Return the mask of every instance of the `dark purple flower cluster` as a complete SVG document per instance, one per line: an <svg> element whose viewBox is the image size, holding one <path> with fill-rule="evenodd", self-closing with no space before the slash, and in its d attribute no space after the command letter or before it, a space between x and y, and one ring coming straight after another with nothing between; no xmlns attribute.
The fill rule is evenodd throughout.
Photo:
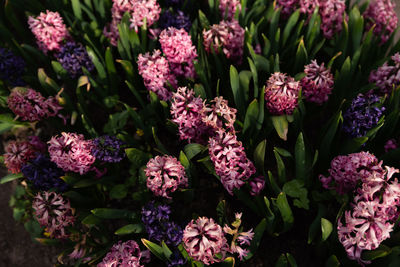
<svg viewBox="0 0 400 267"><path fill-rule="evenodd" d="M87 69L90 73L94 68L93 63L83 45L75 42L69 41L62 46L59 52L55 54L55 56L65 70L69 73L72 78L75 78L83 74L83 67Z"/></svg>
<svg viewBox="0 0 400 267"><path fill-rule="evenodd" d="M167 267L184 266L185 263L186 265L187 260L183 258L180 252L178 251L174 251L172 255L170 257L170 262L168 262Z"/></svg>
<svg viewBox="0 0 400 267"><path fill-rule="evenodd" d="M344 131L352 137L361 137L365 136L368 131L377 125L384 112L385 108L379 105L380 99L378 96L371 93L364 94L360 94L352 101L351 105L344 114Z"/></svg>
<svg viewBox="0 0 400 267"><path fill-rule="evenodd" d="M155 240L159 242L163 241L167 244L176 247L180 244L183 236L183 231L181 227L174 222L171 222L170 219L171 208L166 205L156 205L154 201L151 201L142 208L142 220L145 226L146 230L149 235L149 239Z"/></svg>
<svg viewBox="0 0 400 267"><path fill-rule="evenodd" d="M185 29L185 31L189 32L191 27L191 22L190 17L183 12L183 11L179 10L176 12L170 11L172 10L168 10L162 14L160 18L159 23L160 28L165 29L170 28L168 27L173 27L177 29Z"/></svg>
<svg viewBox="0 0 400 267"><path fill-rule="evenodd" d="M93 142L94 145L91 152L96 158L102 161L111 163L120 162L125 156L124 147L125 143L114 136L110 136L106 135L94 139Z"/></svg>
<svg viewBox="0 0 400 267"><path fill-rule="evenodd" d="M8 81L11 86L22 86L26 83L22 80L21 76L23 73L26 65L24 61L21 57L14 55L10 50L3 48L0 47L0 79L6 81Z"/></svg>
<svg viewBox="0 0 400 267"><path fill-rule="evenodd" d="M39 154L37 157L22 167L21 170L24 175L28 180L32 182L37 189L46 191L54 187L59 192L64 192L68 187L67 185L60 177L65 174L63 170L57 167L58 166L49 159L49 158L42 154Z"/></svg>

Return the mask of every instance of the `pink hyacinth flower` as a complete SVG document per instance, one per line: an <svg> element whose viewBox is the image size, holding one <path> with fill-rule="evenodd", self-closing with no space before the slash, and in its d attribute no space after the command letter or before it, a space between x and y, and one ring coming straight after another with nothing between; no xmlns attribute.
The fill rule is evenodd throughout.
<svg viewBox="0 0 400 267"><path fill-rule="evenodd" d="M241 142L237 140L236 134L234 134L221 129L217 131L215 136L209 139L209 151L210 157L214 165L216 173L221 178L221 182L229 194L233 195L233 190L241 188L245 183L256 171L254 165L247 157Z"/></svg>
<svg viewBox="0 0 400 267"><path fill-rule="evenodd" d="M239 0L220 0L219 3L219 10L222 18L228 20L232 20L237 12L239 12L240 13L242 8Z"/></svg>
<svg viewBox="0 0 400 267"><path fill-rule="evenodd" d="M381 94L391 94L394 88L398 87L400 84L400 53L396 53L390 58L394 61L394 65L390 65L386 62L376 70L371 71L369 78L369 83L375 83L380 90Z"/></svg>
<svg viewBox="0 0 400 267"><path fill-rule="evenodd" d="M237 110L233 108L229 107L227 99L226 100L222 96L214 98L211 102L211 106L205 105L203 109L203 122L209 127L216 131L220 129L226 129L230 131L234 132L234 124L236 120L236 116Z"/></svg>
<svg viewBox="0 0 400 267"><path fill-rule="evenodd" d="M49 51L58 51L64 41L70 38L70 36L61 16L58 12L52 12L47 10L46 13L40 13L40 15L35 18L29 15L28 21L29 27L35 36L38 47L45 53Z"/></svg>
<svg viewBox="0 0 400 267"><path fill-rule="evenodd" d="M112 267L116 266L127 267L145 267L144 263L148 262L147 254L141 251L137 242L133 240L129 240L125 242L120 241L118 243L114 244L111 249L97 266L98 267Z"/></svg>
<svg viewBox="0 0 400 267"><path fill-rule="evenodd" d="M59 167L65 171L70 171L79 173L82 175L93 169L92 166L96 158L92 155L91 151L93 147L93 143L89 140L85 140L83 135L79 135L75 133L69 133L63 132L60 136L56 136L52 137L48 144L48 149L50 156L51 160Z"/></svg>
<svg viewBox="0 0 400 267"><path fill-rule="evenodd" d="M66 228L73 225L75 221L74 211L71 207L68 199L64 199L61 195L54 192L39 192L35 197L33 201L32 206L35 211L35 216L42 227L46 227L46 232L50 234L50 236L61 239L68 238L68 233L66 232Z"/></svg>
<svg viewBox="0 0 400 267"><path fill-rule="evenodd" d="M21 167L29 161L35 157L35 151L32 146L28 142L24 141L25 142L10 141L6 147L5 149L4 160L5 165L10 173L18 173L21 171Z"/></svg>
<svg viewBox="0 0 400 267"><path fill-rule="evenodd" d="M249 184L251 188L250 193L253 196L259 195L264 188L265 186L265 180L263 176L259 176L249 181Z"/></svg>
<svg viewBox="0 0 400 267"><path fill-rule="evenodd" d="M342 29L344 19L347 19L345 12L346 6L344 0L326 0L320 2L320 8L319 12L321 17L321 28L325 37L325 38L329 39L333 38L335 34L340 33Z"/></svg>
<svg viewBox="0 0 400 267"><path fill-rule="evenodd" d="M145 173L147 177L147 186L155 195L171 199L170 194L174 192L179 188L186 188L188 185L188 179L186 175L185 170L181 163L174 157L170 156L157 157L150 159L146 166Z"/></svg>
<svg viewBox="0 0 400 267"><path fill-rule="evenodd" d="M316 103L320 105L327 101L330 94L333 88L334 80L333 76L330 69L325 68L324 63L319 66L316 60L312 60L310 64L305 66L305 70L304 71L306 75L301 81L302 93L307 101Z"/></svg>
<svg viewBox="0 0 400 267"><path fill-rule="evenodd" d="M161 56L161 50L154 50L152 55L148 52L145 54L139 54L137 63L138 65L139 74L142 76L144 83L147 89L155 93L162 100L166 101L170 99L173 94L167 89L168 87L167 83L170 83L172 87L177 88L177 81L174 75L171 73L167 59Z"/></svg>
<svg viewBox="0 0 400 267"><path fill-rule="evenodd" d="M212 218L201 217L196 220L192 220L185 228L183 234L183 245L190 257L207 265L209 265L224 260L226 251L228 249L227 242L224 236L221 226L214 222Z"/></svg>
<svg viewBox="0 0 400 267"><path fill-rule="evenodd" d="M284 114L291 115L298 104L298 95L301 88L299 82L297 82L291 77L285 74L279 72L275 72L268 80L266 85L265 92L265 96L266 106L270 113L274 115L282 115Z"/></svg>
<svg viewBox="0 0 400 267"><path fill-rule="evenodd" d="M195 73L194 62L197 58L197 52L195 46L193 46L191 38L189 34L183 29L178 29L170 27L162 31L159 37L159 41L161 45L162 50L170 64L171 69L173 73L177 76L184 76L188 78L194 78L196 74Z"/></svg>

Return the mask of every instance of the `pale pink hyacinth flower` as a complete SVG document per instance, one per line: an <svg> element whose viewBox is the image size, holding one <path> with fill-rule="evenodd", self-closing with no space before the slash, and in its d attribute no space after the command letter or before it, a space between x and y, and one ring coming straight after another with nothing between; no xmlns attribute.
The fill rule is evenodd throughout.
<svg viewBox="0 0 400 267"><path fill-rule="evenodd" d="M398 144L396 140L397 139L391 139L387 141L384 146L385 152L389 152L390 150L394 150L398 148Z"/></svg>
<svg viewBox="0 0 400 267"><path fill-rule="evenodd" d="M325 67L323 62L320 66L316 60L312 60L310 64L306 65L304 71L306 75L301 81L302 90L302 94L306 101L315 103L321 105L327 101L330 94L333 88L334 82L334 78L330 70Z"/></svg>
<svg viewBox="0 0 400 267"><path fill-rule="evenodd" d="M35 197L32 203L32 206L35 211L35 216L39 223L42 227L46 227L46 231L50 236L55 238L62 239L68 238L69 234L67 233L66 228L73 225L75 221L74 211L71 207L68 199L64 199L61 195L54 192L46 192L39 192Z"/></svg>
<svg viewBox="0 0 400 267"><path fill-rule="evenodd" d="M8 97L7 101L8 103L8 107L18 116L25 121L39 121L45 118L52 117L56 116L62 108L58 103L57 99L53 97L44 98L40 93L30 88L16 87L12 91Z"/></svg>
<svg viewBox="0 0 400 267"><path fill-rule="evenodd" d="M238 21L234 19L230 21L222 21L218 24L212 25L209 30L203 30L203 42L205 49L208 53L214 52L218 53L220 48L226 57L236 64L240 65L242 61L244 42L245 30L240 26Z"/></svg>
<svg viewBox="0 0 400 267"><path fill-rule="evenodd" d="M394 64L395 65L390 65L386 62L376 70L371 71L369 78L369 83L375 83L380 90L381 94L391 94L394 88L397 88L400 84L400 53L395 53L391 58Z"/></svg>
<svg viewBox="0 0 400 267"><path fill-rule="evenodd" d="M167 59L161 56L161 50L154 50L152 55L148 52L144 54L139 54L137 63L139 73L142 77L145 85L147 89L155 93L162 100L166 101L170 99L172 95L168 88L168 82L173 88L177 88L177 81L174 75L171 73Z"/></svg>
<svg viewBox="0 0 400 267"><path fill-rule="evenodd" d="M163 156L157 156L149 160L146 167L145 172L147 179L147 185L148 189L152 191L154 195L164 197L168 199L172 199L171 198L170 194L174 192L180 188L188 188L188 179L186 175L185 170L181 163L174 157L165 155Z"/></svg>
<svg viewBox="0 0 400 267"><path fill-rule="evenodd" d="M274 72L270 77L267 82L265 90L265 96L266 106L270 113L274 115L282 115L284 114L291 115L296 107L298 106L298 98L299 92L301 87L299 82L297 82L291 77L286 74L278 72Z"/></svg>
<svg viewBox="0 0 400 267"><path fill-rule="evenodd" d="M265 186L265 180L263 176L259 176L249 181L249 184L251 188L250 193L252 196L256 196L259 195L264 188Z"/></svg>
<svg viewBox="0 0 400 267"><path fill-rule="evenodd" d="M140 27L144 26L144 20L146 20L146 26L149 27L158 21L161 12L161 8L156 0L113 0L113 5L111 10L112 16L112 22L104 28L103 33L110 41L111 45L117 46L119 38L118 25L121 21L124 14L127 12L131 15L130 22L130 28L138 32Z"/></svg>
<svg viewBox="0 0 400 267"><path fill-rule="evenodd" d="M223 129L219 129L214 136L209 139L209 152L211 160L214 165L216 173L221 178L221 182L229 194L233 195L233 190L241 188L245 183L256 171L254 165L247 157L241 142L239 141L234 133L224 131Z"/></svg>
<svg viewBox="0 0 400 267"><path fill-rule="evenodd" d="M150 260L150 256L147 250L145 251L141 251L137 242L133 240L129 240L125 242L120 241L118 243L114 244L111 249L97 266L98 267L115 267L119 266L124 267L144 267L146 262L147 264Z"/></svg>
<svg viewBox="0 0 400 267"><path fill-rule="evenodd" d="M194 64L197 58L197 54L196 47L192 43L191 36L183 29L177 29L173 27L169 27L169 28L162 31L159 37L159 41L161 45L162 50L170 64L171 71L177 76L183 76L189 78L195 78L196 74Z"/></svg>
<svg viewBox="0 0 400 267"><path fill-rule="evenodd" d="M333 38L335 34L340 33L343 27L343 21L348 18L345 13L346 6L344 0L327 0L320 2L320 8L319 12L321 17L321 28L325 37L325 38L329 39Z"/></svg>
<svg viewBox="0 0 400 267"><path fill-rule="evenodd" d="M189 143L194 142L202 144L206 144L208 139L209 134L211 129L203 121L203 110L205 106L204 102L200 97L196 97L194 91L189 89L185 87L178 88L176 93L173 94L171 108L172 121L178 125L179 129L179 135L181 140L188 140Z"/></svg>
<svg viewBox="0 0 400 267"><path fill-rule="evenodd" d="M369 176L363 179L362 187L358 189L352 205L352 211L345 211L344 224L340 218L338 224L338 234L339 240L344 247L350 259L356 260L361 264L367 264L371 262L362 260L361 255L362 251L367 250L375 250L385 239L389 238L395 223L399 217L400 191L400 185L397 179L392 176L399 173L399 170L386 166L385 173L373 173Z"/></svg>
<svg viewBox="0 0 400 267"><path fill-rule="evenodd" d="M214 98L211 102L211 107L208 105L204 105L203 112L203 122L209 127L216 131L220 129L225 129L229 131L234 132L234 124L236 120L236 116L237 110L233 108L229 107L227 99L226 100L222 96Z"/></svg>
<svg viewBox="0 0 400 267"><path fill-rule="evenodd" d="M5 150L4 159L4 163L10 173L17 173L21 172L21 167L25 164L30 160L34 158L35 158L35 151L31 145L26 141L19 142L17 141L10 141L6 147Z"/></svg>
<svg viewBox="0 0 400 267"><path fill-rule="evenodd" d="M223 231L227 234L232 236L232 239L229 247L228 252L232 254L236 254L237 253L241 261L248 255L249 251L246 247L245 249L244 246L250 246L252 240L254 236L254 233L252 229L246 232L241 229L241 221L242 213L235 213L235 220L232 224L233 229L226 224L223 228Z"/></svg>
<svg viewBox="0 0 400 267"><path fill-rule="evenodd" d="M233 19L237 11L238 12L240 13L242 8L239 0L220 0L219 3L219 10L222 18L228 20L229 20Z"/></svg>
<svg viewBox="0 0 400 267"><path fill-rule="evenodd" d="M359 181L362 180L376 172L379 173L383 173L382 162L379 162L377 158L371 153L362 151L363 152L348 154L350 155L343 155L335 157L331 162L331 168L328 170L330 175L327 177L320 175L319 178L324 188L329 189L335 189L340 194L344 194L355 189L356 186Z"/></svg>
<svg viewBox="0 0 400 267"><path fill-rule="evenodd" d="M38 47L45 53L49 51L58 51L65 40L70 39L70 36L61 16L58 12L52 12L47 9L46 13L41 12L39 16L35 17L29 16L28 21L29 27L35 36Z"/></svg>
<svg viewBox="0 0 400 267"><path fill-rule="evenodd" d="M183 234L183 245L190 257L207 265L209 265L224 260L226 254L226 250L228 249L227 241L222 230L221 226L214 222L212 218L201 217L191 221L185 228Z"/></svg>
<svg viewBox="0 0 400 267"><path fill-rule="evenodd" d="M70 171L78 173L82 175L93 169L92 166L95 161L95 156L91 152L94 145L91 140L85 140L83 134L70 133L62 132L60 136L53 136L48 143L48 149L50 156L51 161L57 164L57 166L65 171Z"/></svg>
<svg viewBox="0 0 400 267"><path fill-rule="evenodd" d="M370 3L367 9L363 14L364 18L367 20L366 27L367 31L371 29L375 25L373 32L376 36L381 38L381 44L386 42L397 27L398 19L397 15L395 10L396 4L390 0L374 0L370 2Z"/></svg>

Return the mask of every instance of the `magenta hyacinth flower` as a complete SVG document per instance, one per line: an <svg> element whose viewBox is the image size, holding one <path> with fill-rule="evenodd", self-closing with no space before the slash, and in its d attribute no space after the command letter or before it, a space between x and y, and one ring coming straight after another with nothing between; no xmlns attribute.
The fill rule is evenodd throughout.
<svg viewBox="0 0 400 267"><path fill-rule="evenodd" d="M326 39L333 39L334 35L341 32L344 19L347 19L345 12L346 6L344 0L328 0L320 2L320 8L319 12L321 16L321 28Z"/></svg>
<svg viewBox="0 0 400 267"><path fill-rule="evenodd" d="M252 162L247 157L241 142L237 140L235 133L227 132L221 129L217 131L215 136L209 139L209 151L210 157L214 165L216 173L221 178L221 182L229 194L233 195L234 188L238 189L244 185L246 181L256 172L255 168Z"/></svg>
<svg viewBox="0 0 400 267"><path fill-rule="evenodd" d="M281 8L281 13L282 17L287 18L298 8L299 4L299 0L277 0L276 3L276 8Z"/></svg>
<svg viewBox="0 0 400 267"><path fill-rule="evenodd" d="M380 67L377 70L371 71L369 78L369 83L375 83L380 90L382 94L391 94L392 90L400 85L400 53L395 53L391 58L394 64L395 65L389 65L387 61Z"/></svg>
<svg viewBox="0 0 400 267"><path fill-rule="evenodd" d="M183 234L183 245L190 257L207 265L222 261L225 257L226 251L228 248L227 241L222 230L221 226L214 222L212 218L201 217L196 220L192 220L185 228Z"/></svg>
<svg viewBox="0 0 400 267"><path fill-rule="evenodd" d="M244 40L245 30L239 25L238 21L234 19L230 21L222 21L218 24L212 25L210 29L207 32L204 28L203 33L204 45L205 49L209 54L212 51L218 53L220 48L226 57L236 64L240 65L242 61L243 50L244 44Z"/></svg>
<svg viewBox="0 0 400 267"><path fill-rule="evenodd" d="M21 167L29 161L35 157L35 152L36 152L30 144L26 141L21 142L15 141L10 141L6 147L5 150L4 159L4 163L10 173L17 173L21 172Z"/></svg>
<svg viewBox="0 0 400 267"><path fill-rule="evenodd" d="M276 72L268 79L265 90L265 94L266 106L270 113L274 115L282 115L284 114L291 115L298 104L298 95L301 87L299 82L297 82L291 77L283 73Z"/></svg>
<svg viewBox="0 0 400 267"><path fill-rule="evenodd" d="M246 232L241 229L241 221L242 213L235 213L235 220L232 224L233 229L226 224L223 228L223 231L228 235L232 235L232 238L228 252L232 254L238 254L239 257L242 262L247 255L248 255L249 251L247 248L243 248L246 246L246 247L250 246L252 240L254 236L254 233L252 229Z"/></svg>
<svg viewBox="0 0 400 267"><path fill-rule="evenodd" d="M330 70L330 69L325 68L324 63L319 66L316 60L312 60L310 64L305 66L305 70L304 71L306 75L301 81L302 91L303 96L307 101L316 103L316 104L320 105L327 101L330 94L333 88L334 82L334 78Z"/></svg>
<svg viewBox="0 0 400 267"><path fill-rule="evenodd" d="M380 173L384 172L381 163L374 155L367 152L362 151L362 152L350 154L345 156L338 156L334 158L331 162L331 168L328 170L330 175L326 177L321 174L319 178L324 188L329 189L335 189L340 194L344 194L354 189L359 181L365 179L375 172ZM332 181L334 183L332 186Z"/></svg>
<svg viewBox="0 0 400 267"><path fill-rule="evenodd" d="M146 19L146 26L148 27L152 25L158 21L161 10L159 5L156 0L113 0L113 5L111 10L112 16L112 22L104 28L103 33L110 41L111 45L117 46L119 38L118 25L122 20L123 15L127 12L131 15L130 22L130 28L138 32L139 28L144 25L144 19Z"/></svg>
<svg viewBox="0 0 400 267"><path fill-rule="evenodd" d="M56 116L62 108L58 103L57 99L53 97L44 98L40 93L30 88L17 87L12 90L7 100L9 108L18 116L25 121L39 121L45 118L52 117Z"/></svg>
<svg viewBox="0 0 400 267"><path fill-rule="evenodd" d="M42 227L46 227L46 231L50 236L55 238L62 239L68 238L68 234L66 231L66 227L72 226L75 221L74 211L71 207L68 199L64 199L61 195L54 192L49 192L45 191L43 192L39 192L35 197L33 201L32 206L35 211L35 215L39 223Z"/></svg>
<svg viewBox="0 0 400 267"><path fill-rule="evenodd" d="M181 140L186 140L190 143L194 141L195 142L203 144L207 143L208 137L210 130L208 126L203 122L203 110L205 105L203 101L200 97L195 97L193 90L190 90L185 87L179 87L174 95L173 94L171 108L172 121L178 125L179 129L179 135Z"/></svg>
<svg viewBox="0 0 400 267"><path fill-rule="evenodd" d="M265 180L263 176L259 176L249 181L249 184L251 188L250 193L253 196L259 195L264 188L265 186Z"/></svg>
<svg viewBox="0 0 400 267"><path fill-rule="evenodd" d="M49 51L58 51L65 40L70 39L70 36L61 16L58 12L52 12L47 10L46 13L40 13L40 15L35 18L29 15L28 21L29 27L35 36L38 47L45 53Z"/></svg>
<svg viewBox="0 0 400 267"><path fill-rule="evenodd" d="M389 38L393 32L397 27L398 19L395 10L395 3L390 0L374 0L370 2L367 10L362 14L367 21L366 27L368 31L375 25L373 32L376 36L381 38L381 44L385 43Z"/></svg>
<svg viewBox="0 0 400 267"><path fill-rule="evenodd" d="M174 157L164 155L166 156L157 156L154 158L150 159L146 166L145 173L147 177L147 185L148 189L152 191L155 195L171 199L170 194L174 192L179 188L186 188L188 185L188 179L186 175L185 170L181 163Z"/></svg>
<svg viewBox="0 0 400 267"><path fill-rule="evenodd" d="M183 29L177 29L173 27L169 27L169 28L162 31L159 37L159 41L161 45L162 50L170 64L171 69L173 73L177 76L183 76L189 78L194 78L196 74L195 71L194 62L197 58L197 52L195 46L193 46L191 38L189 34Z"/></svg>
<svg viewBox="0 0 400 267"><path fill-rule="evenodd" d="M242 8L239 0L220 0L219 3L219 10L222 18L226 20L232 20L238 9L239 14L240 13Z"/></svg>
<svg viewBox="0 0 400 267"><path fill-rule="evenodd" d="M141 251L137 242L133 240L129 240L125 242L120 241L118 243L114 244L111 249L97 266L98 267L112 267L116 266L127 267L144 267L146 262L147 264L150 260L150 256L149 251Z"/></svg>
<svg viewBox="0 0 400 267"><path fill-rule="evenodd" d="M172 94L168 89L167 83L170 83L172 87L177 88L177 81L174 75L171 73L167 59L161 56L161 50L154 50L152 55L148 52L145 54L139 54L137 63L138 65L139 74L142 76L144 83L147 89L155 93L162 100L168 100L171 98Z"/></svg>
<svg viewBox="0 0 400 267"><path fill-rule="evenodd" d="M396 139L391 139L387 141L384 146L385 152L387 152L391 150L394 150L398 148L398 141L397 143Z"/></svg>
<svg viewBox="0 0 400 267"><path fill-rule="evenodd" d="M57 164L57 166L65 171L70 171L78 173L82 175L93 169L92 165L95 161L95 157L91 152L94 146L91 140L85 140L83 135L74 133L70 133L62 132L60 136L56 136L52 137L48 144L48 151L50 155L51 161Z"/></svg>
<svg viewBox="0 0 400 267"><path fill-rule="evenodd" d="M234 124L236 120L236 116L237 110L233 108L229 107L227 99L226 100L222 96L214 98L211 102L211 106L205 105L203 109L203 122L209 127L215 131L221 129L225 129L234 132Z"/></svg>

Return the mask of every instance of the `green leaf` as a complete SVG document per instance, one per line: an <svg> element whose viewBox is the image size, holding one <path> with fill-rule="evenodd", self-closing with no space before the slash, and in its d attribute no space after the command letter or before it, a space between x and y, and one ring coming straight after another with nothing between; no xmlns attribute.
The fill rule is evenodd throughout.
<svg viewBox="0 0 400 267"><path fill-rule="evenodd" d="M296 198L293 203L296 207L303 208L307 210L309 209L309 201L307 197L308 192L306 188L304 188L304 183L302 180L296 179L285 183L282 189L287 195L293 198Z"/></svg>
<svg viewBox="0 0 400 267"><path fill-rule="evenodd" d="M265 218L261 220L261 221L256 227L254 231L254 236L249 247L249 252L247 255L244 259L247 260L253 257L253 256L256 252L261 242L261 240L265 231L267 227L267 222Z"/></svg>
<svg viewBox="0 0 400 267"><path fill-rule="evenodd" d="M240 91L240 82L238 73L236 69L232 64L230 67L230 81L233 94L235 103L238 110L239 114L244 114L244 109L245 111L244 104L244 95L242 91L241 89Z"/></svg>
<svg viewBox="0 0 400 267"><path fill-rule="evenodd" d="M101 221L102 220L98 217L92 214L91 214L87 216L82 220L82 224L89 225L89 226L94 225L98 225Z"/></svg>
<svg viewBox="0 0 400 267"><path fill-rule="evenodd" d="M199 20L202 28L204 29L208 29L210 24L205 14L200 10L199 11Z"/></svg>
<svg viewBox="0 0 400 267"><path fill-rule="evenodd" d="M188 169L190 167L190 163L188 159L183 151L180 151L179 160L181 163L185 168L186 169Z"/></svg>
<svg viewBox="0 0 400 267"><path fill-rule="evenodd" d="M335 255L331 255L328 259L325 264L325 267L339 267L340 265L340 263Z"/></svg>
<svg viewBox="0 0 400 267"><path fill-rule="evenodd" d="M72 7L74 15L74 16L80 20L82 19L82 12L80 4L80 0L71 0Z"/></svg>
<svg viewBox="0 0 400 267"><path fill-rule="evenodd" d="M256 167L259 171L260 169L263 174L265 172L264 165L265 159L266 143L266 139L265 139L258 144L254 152L254 159Z"/></svg>
<svg viewBox="0 0 400 267"><path fill-rule="evenodd" d="M92 186L100 182L98 181L100 180L93 178L89 178L87 179L83 179L77 182L73 185L73 188L83 188Z"/></svg>
<svg viewBox="0 0 400 267"><path fill-rule="evenodd" d="M305 64L308 60L308 54L306 49L304 43L303 39L301 39L298 46L295 58L295 65L294 63L295 71L298 72L299 72L303 70Z"/></svg>
<svg viewBox="0 0 400 267"><path fill-rule="evenodd" d="M306 156L304 140L303 135L304 134L300 133L297 139L295 146L295 155L296 175L296 179L300 179L305 180L306 178Z"/></svg>
<svg viewBox="0 0 400 267"><path fill-rule="evenodd" d="M163 253L168 260L172 254L172 252L169 248L165 243L166 242L162 241L162 245Z"/></svg>
<svg viewBox="0 0 400 267"><path fill-rule="evenodd" d="M288 39L293 29L297 23L300 15L300 10L296 10L290 17L288 20L284 29L282 41L282 46L285 46L286 42Z"/></svg>
<svg viewBox="0 0 400 267"><path fill-rule="evenodd" d="M0 184L2 184L18 179L23 177L23 174L22 173L19 173L15 174L9 174L5 176L0 180Z"/></svg>
<svg viewBox="0 0 400 267"><path fill-rule="evenodd" d="M123 219L121 218L129 219L133 219L137 217L137 215L135 212L128 210L117 209L103 208L97 208L92 210L91 209L92 214L100 218L107 219Z"/></svg>
<svg viewBox="0 0 400 267"><path fill-rule="evenodd" d="M194 143L189 143L191 144L187 144L184 148L184 152L188 159L190 160L200 153L206 149L206 147L200 144Z"/></svg>
<svg viewBox="0 0 400 267"><path fill-rule="evenodd" d="M276 159L277 165L278 177L281 184L285 182L286 180L286 169L283 161L279 154L276 150L274 150L274 154Z"/></svg>
<svg viewBox="0 0 400 267"><path fill-rule="evenodd" d="M288 267L288 262L287 257L283 254L281 254L277 261L275 265L275 267Z"/></svg>
<svg viewBox="0 0 400 267"><path fill-rule="evenodd" d="M226 201L225 200L221 200L218 204L216 208L217 215L218 221L220 225L223 225L225 217L226 203Z"/></svg>
<svg viewBox="0 0 400 267"><path fill-rule="evenodd" d="M287 115L281 115L279 116L271 116L271 119L274 127L279 137L285 141L287 140L288 126L288 122L286 116Z"/></svg>
<svg viewBox="0 0 400 267"><path fill-rule="evenodd" d="M285 232L291 228L294 222L294 217L291 209L286 197L286 193L282 192L278 195L276 202L278 208L281 214L281 215L283 222L283 228L282 232Z"/></svg>
<svg viewBox="0 0 400 267"><path fill-rule="evenodd" d="M162 247L150 241L143 238L141 240L144 246L150 250L156 257L164 261L168 260L167 259L164 254L164 251Z"/></svg>
<svg viewBox="0 0 400 267"><path fill-rule="evenodd" d="M326 241L327 239L330 235L333 229L333 227L332 223L328 220L324 218L321 218L321 225L322 237L322 241Z"/></svg>
<svg viewBox="0 0 400 267"><path fill-rule="evenodd" d="M224 259L225 260L219 263L213 264L213 266L218 267L234 267L235 265L235 259L232 257L228 257Z"/></svg>
<svg viewBox="0 0 400 267"><path fill-rule="evenodd" d="M248 133L248 131L251 135L253 128L254 130L254 126L256 126L259 112L259 105L257 99L254 99L250 104L247 109L243 127L243 131L244 133Z"/></svg>
<svg viewBox="0 0 400 267"><path fill-rule="evenodd" d="M128 192L128 188L123 184L119 184L114 186L113 187L110 192L110 198L115 199L122 199L126 197Z"/></svg>
<svg viewBox="0 0 400 267"><path fill-rule="evenodd" d="M366 261L370 261L375 259L385 257L391 253L392 251L393 250L389 247L385 245L381 245L376 249L371 251L365 250L362 253L362 254L361 258Z"/></svg>
<svg viewBox="0 0 400 267"><path fill-rule="evenodd" d="M125 235L135 233L142 233L144 230L144 226L141 224L129 224L122 227L115 231L115 234L118 235Z"/></svg>
<svg viewBox="0 0 400 267"><path fill-rule="evenodd" d="M149 155L142 151L138 149L134 148L128 148L124 150L128 158L131 162L134 167L134 168L138 168L146 164L151 157Z"/></svg>
<svg viewBox="0 0 400 267"><path fill-rule="evenodd" d="M325 162L328 160L331 150L331 144L335 136L340 122L343 121L342 112L343 111L339 111L332 119L330 122L329 127L322 140L321 143L319 151L322 151L321 156L323 162Z"/></svg>
<svg viewBox="0 0 400 267"><path fill-rule="evenodd" d="M296 261L294 257L294 256L289 253L286 253L286 256L288 260L290 266L292 267L296 267L298 266Z"/></svg>

